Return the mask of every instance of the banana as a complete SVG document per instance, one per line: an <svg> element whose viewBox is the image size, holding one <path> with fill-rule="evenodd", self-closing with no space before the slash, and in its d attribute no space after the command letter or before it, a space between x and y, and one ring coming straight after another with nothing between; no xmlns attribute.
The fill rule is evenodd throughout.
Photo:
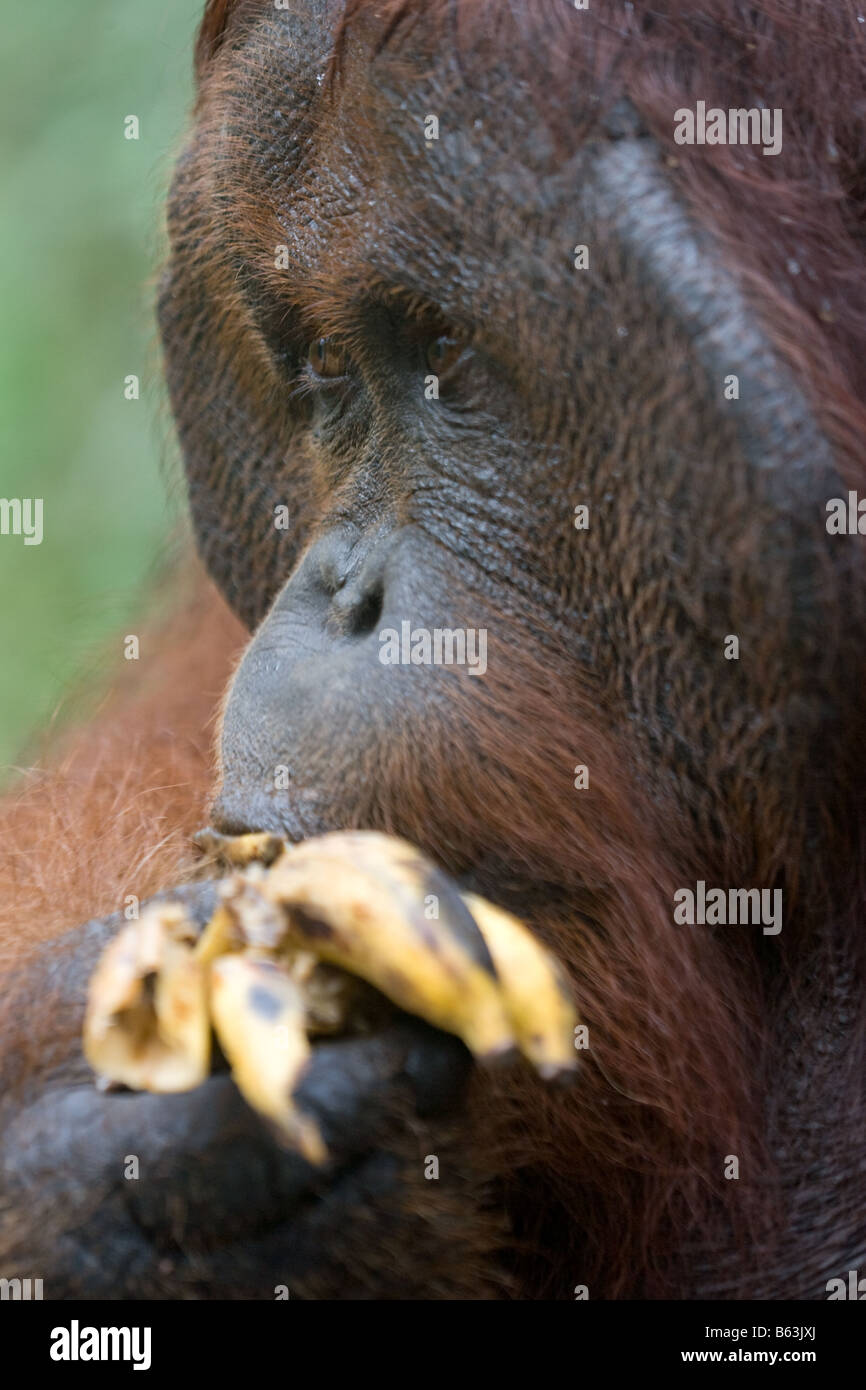
<svg viewBox="0 0 866 1390"><path fill-rule="evenodd" d="M366 980L402 1009L462 1038L474 1055L488 1061L514 1050L515 1041L489 952L480 933L452 882L409 843L377 832L335 832L287 849L255 886L266 899L286 910L289 939L324 960Z"/></svg>
<svg viewBox="0 0 866 1390"><path fill-rule="evenodd" d="M210 1032L206 973L192 951L197 929L179 904L153 904L145 909L139 921L128 924L108 946L92 979L84 1027L84 1052L93 1069L103 1077L138 1090L174 1092L192 1089L207 1077L210 1065Z"/></svg>
<svg viewBox="0 0 866 1390"><path fill-rule="evenodd" d="M257 832L236 836L228 836L208 827L193 835L193 841L202 851L215 857L229 868L243 868L255 862L269 865L286 849L286 841L280 836L266 832Z"/></svg>
<svg viewBox="0 0 866 1390"><path fill-rule="evenodd" d="M291 1095L311 1055L305 1031L305 1005L300 989L283 968L272 960L252 954L229 954L211 962L211 1010L216 1035L229 1062L236 1085L252 1107L275 1123L285 1140L313 1164L323 1164L328 1153L315 1122L295 1108Z"/></svg>
<svg viewBox="0 0 866 1390"><path fill-rule="evenodd" d="M218 957L245 949L246 941L235 916L226 902L221 902L200 935L194 951L195 957L202 966L208 966Z"/></svg>
<svg viewBox="0 0 866 1390"><path fill-rule="evenodd" d="M263 896L259 887L264 872L259 866L253 866L245 873L235 873L219 885L219 905L203 932L195 949L200 960L208 962L225 953L251 947L268 952L275 952L287 939L287 929L284 914Z"/></svg>
<svg viewBox="0 0 866 1390"><path fill-rule="evenodd" d="M84 1033L85 1056L101 1076L136 1089L165 1092L192 1089L209 1075L212 1022L237 1084L251 1106L272 1121L285 1141L317 1165L328 1155L316 1122L298 1109L292 1097L311 1054L308 1036L379 1028L394 1005L460 1037L475 1056L488 1061L519 1049L546 1080L575 1070L573 1034L577 1017L560 964L515 917L475 894L461 895L453 882L408 842L376 832L335 832L293 847L274 836L213 837L211 845L234 870L220 883L218 908L201 934L180 904L153 904L109 944L91 981Z"/></svg>
<svg viewBox="0 0 866 1390"><path fill-rule="evenodd" d="M319 960L309 951L293 950L290 955L279 957L300 989L304 1000L306 1032L310 1036L337 1035L350 1028L353 1033L368 1033L381 1027L394 1012L391 1002L360 978Z"/></svg>
<svg viewBox="0 0 866 1390"><path fill-rule="evenodd" d="M575 1070L577 1063L573 1042L578 1017L572 1001L568 983L556 959L541 946L529 930L515 917L476 894L464 894L463 900L484 938L494 962L508 1013L521 1050L543 1078L550 1080Z"/></svg>

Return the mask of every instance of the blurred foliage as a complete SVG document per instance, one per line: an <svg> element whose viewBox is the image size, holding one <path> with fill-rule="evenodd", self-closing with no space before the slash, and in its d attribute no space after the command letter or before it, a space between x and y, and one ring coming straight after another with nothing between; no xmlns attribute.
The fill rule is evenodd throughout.
<svg viewBox="0 0 866 1390"><path fill-rule="evenodd" d="M61 5L32 0L4 9L0 70L0 300L4 312L0 344L0 497L44 498L43 544L25 547L22 537L0 535L0 780L37 730L51 719L68 685L106 661L106 641L115 634L117 650L141 606L140 596L164 549L180 507L175 448L161 384L153 307L155 277L164 253L164 197L191 98L192 41L204 0L80 0ZM141 378L141 400L124 400L124 377L132 372ZM124 118L132 113L140 118L140 140L124 139Z"/></svg>

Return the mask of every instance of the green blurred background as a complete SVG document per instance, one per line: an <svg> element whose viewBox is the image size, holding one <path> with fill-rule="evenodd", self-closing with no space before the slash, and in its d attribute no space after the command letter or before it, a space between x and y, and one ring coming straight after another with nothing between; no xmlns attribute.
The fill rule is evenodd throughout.
<svg viewBox="0 0 866 1390"><path fill-rule="evenodd" d="M192 42L204 0L31 0L5 7L0 45L0 305L0 497L44 498L43 544L24 546L22 537L0 535L0 782L57 710L65 690L103 663L108 636L122 635L142 607L141 595L167 547L182 504L172 432L161 384L153 309L154 277L165 249L163 201L190 103ZM133 372L141 378L141 399L124 400L124 378ZM140 118L140 140L124 139L124 118L132 113Z"/></svg>

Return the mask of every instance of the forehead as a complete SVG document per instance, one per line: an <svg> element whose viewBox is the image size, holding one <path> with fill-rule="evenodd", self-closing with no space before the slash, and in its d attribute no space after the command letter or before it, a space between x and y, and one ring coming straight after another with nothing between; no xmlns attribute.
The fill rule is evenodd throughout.
<svg viewBox="0 0 866 1390"><path fill-rule="evenodd" d="M211 163L225 186L222 208L237 239L246 238L247 254L272 260L274 243L286 243L293 273L306 284L340 279L343 288L377 277L459 314L506 309L515 275L530 276L537 296L557 303L580 221L574 199L575 170L564 166L545 118L535 109L530 88L510 68L500 40L493 46L480 34L459 46L438 4L383 39L383 23L361 10L344 32L338 72L333 69L334 5L302 3L287 11L250 0L236 10L217 60L204 76L201 111Z"/></svg>

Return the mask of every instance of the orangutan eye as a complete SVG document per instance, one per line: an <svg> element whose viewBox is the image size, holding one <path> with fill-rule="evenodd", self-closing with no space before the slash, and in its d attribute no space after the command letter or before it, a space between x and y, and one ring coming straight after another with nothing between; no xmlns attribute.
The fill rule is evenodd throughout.
<svg viewBox="0 0 866 1390"><path fill-rule="evenodd" d="M457 363L465 348L465 343L462 339L442 334L428 344L426 352L426 363L430 371L439 376L444 374Z"/></svg>
<svg viewBox="0 0 866 1390"><path fill-rule="evenodd" d="M324 337L314 340L310 345L308 351L308 363L317 376L327 378L335 378L345 375L348 368L348 356L341 344L332 337Z"/></svg>

